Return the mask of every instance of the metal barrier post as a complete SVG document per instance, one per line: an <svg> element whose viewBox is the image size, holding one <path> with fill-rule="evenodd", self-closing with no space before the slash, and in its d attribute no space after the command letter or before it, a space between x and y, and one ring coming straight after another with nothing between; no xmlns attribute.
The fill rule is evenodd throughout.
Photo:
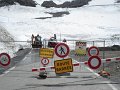
<svg viewBox="0 0 120 90"><path fill-rule="evenodd" d="M103 48L104 46L103 51L103 59L105 59L105 39L103 42ZM103 71L105 67L104 63L103 62Z"/></svg>
<svg viewBox="0 0 120 90"><path fill-rule="evenodd" d="M93 40L93 45L94 47L95 43Z"/></svg>

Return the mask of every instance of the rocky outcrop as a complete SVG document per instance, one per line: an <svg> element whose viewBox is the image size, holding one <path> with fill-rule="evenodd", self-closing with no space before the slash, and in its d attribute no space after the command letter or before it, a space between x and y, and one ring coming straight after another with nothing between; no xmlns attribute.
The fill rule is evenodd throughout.
<svg viewBox="0 0 120 90"><path fill-rule="evenodd" d="M32 0L0 0L0 7L4 6L13 5L17 3L21 4L19 5L28 6L34 7L38 4L34 1Z"/></svg>
<svg viewBox="0 0 120 90"><path fill-rule="evenodd" d="M76 0L69 2L70 1L65 2L62 4L58 4L58 5L52 1L45 1L40 5L47 8L53 7L60 8L73 8L80 7L84 5L88 4L89 1L92 1L90 0Z"/></svg>
<svg viewBox="0 0 120 90"><path fill-rule="evenodd" d="M47 12L50 14L54 17L63 17L61 16L71 14L69 12L65 11L61 12L57 12L53 13L51 12Z"/></svg>
<svg viewBox="0 0 120 90"><path fill-rule="evenodd" d="M0 7L5 6L12 5L16 3L12 0L1 0L0 3Z"/></svg>
<svg viewBox="0 0 120 90"><path fill-rule="evenodd" d="M47 8L53 7L57 7L57 4L52 1L45 1L40 5Z"/></svg>
<svg viewBox="0 0 120 90"><path fill-rule="evenodd" d="M67 8L73 8L80 7L84 5L89 4L87 3L91 0L74 0L76 1L68 2L64 2L63 4L59 5L58 6L58 7Z"/></svg>
<svg viewBox="0 0 120 90"><path fill-rule="evenodd" d="M56 17L62 17L62 16L70 14L68 11L63 11L59 12L45 12L51 14L53 16L51 17L40 17L34 19L46 19Z"/></svg>
<svg viewBox="0 0 120 90"><path fill-rule="evenodd" d="M120 0L117 0L117 3L120 3Z"/></svg>
<svg viewBox="0 0 120 90"><path fill-rule="evenodd" d="M20 4L20 5L29 6L35 7L37 5L35 1L31 0L16 0L14 1Z"/></svg>

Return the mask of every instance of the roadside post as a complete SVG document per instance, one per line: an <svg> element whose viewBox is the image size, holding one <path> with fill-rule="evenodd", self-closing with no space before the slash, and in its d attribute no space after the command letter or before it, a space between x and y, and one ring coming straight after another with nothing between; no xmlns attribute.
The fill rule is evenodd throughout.
<svg viewBox="0 0 120 90"><path fill-rule="evenodd" d="M90 56L88 60L88 65L91 69L95 69L94 70L99 68L100 67L102 62L101 61L100 57L98 56L99 54L99 49L95 46L91 46L88 50L88 55Z"/></svg>
<svg viewBox="0 0 120 90"><path fill-rule="evenodd" d="M45 66L49 64L49 59L47 58L42 58L41 61L41 65L42 63L43 67L47 67Z"/></svg>
<svg viewBox="0 0 120 90"><path fill-rule="evenodd" d="M39 52L41 60L40 58L40 63L44 66L42 67L46 67L46 65L48 65L50 61L49 62L49 58L53 58L54 54L54 49L48 48L40 48L40 52ZM44 79L48 76L47 75L46 69L44 72L40 72L39 75L39 77Z"/></svg>
<svg viewBox="0 0 120 90"><path fill-rule="evenodd" d="M103 51L103 59L105 59L105 41L104 39ZM104 67L105 67L103 62L103 69L104 71Z"/></svg>

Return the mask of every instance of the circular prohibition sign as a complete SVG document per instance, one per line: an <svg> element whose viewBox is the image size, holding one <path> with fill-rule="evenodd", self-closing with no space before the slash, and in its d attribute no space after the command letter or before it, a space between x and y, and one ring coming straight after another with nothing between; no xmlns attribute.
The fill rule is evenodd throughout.
<svg viewBox="0 0 120 90"><path fill-rule="evenodd" d="M0 65L4 66L8 66L10 63L10 56L6 53L1 53L0 56Z"/></svg>
<svg viewBox="0 0 120 90"><path fill-rule="evenodd" d="M56 45L55 48L55 52L58 57L62 58L66 57L69 53L70 50L68 45L64 43L60 43Z"/></svg>
<svg viewBox="0 0 120 90"><path fill-rule="evenodd" d="M42 64L44 65L48 65L49 63L49 59L47 58L43 58L41 61Z"/></svg>
<svg viewBox="0 0 120 90"><path fill-rule="evenodd" d="M93 46L89 48L88 51L88 55L91 56L95 56L99 55L99 49L95 46Z"/></svg>
<svg viewBox="0 0 120 90"><path fill-rule="evenodd" d="M88 61L88 66L92 69L98 69L101 65L101 59L97 56L91 56ZM94 64L94 65L93 66L93 64ZM96 65L95 66L95 64L96 64Z"/></svg>

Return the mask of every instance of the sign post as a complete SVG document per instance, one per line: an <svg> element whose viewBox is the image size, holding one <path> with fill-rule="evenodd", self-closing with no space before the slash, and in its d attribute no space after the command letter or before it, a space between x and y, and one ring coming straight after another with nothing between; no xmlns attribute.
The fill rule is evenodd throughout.
<svg viewBox="0 0 120 90"><path fill-rule="evenodd" d="M6 53L1 53L0 56L0 65L4 66L8 66L10 63L10 56Z"/></svg>

